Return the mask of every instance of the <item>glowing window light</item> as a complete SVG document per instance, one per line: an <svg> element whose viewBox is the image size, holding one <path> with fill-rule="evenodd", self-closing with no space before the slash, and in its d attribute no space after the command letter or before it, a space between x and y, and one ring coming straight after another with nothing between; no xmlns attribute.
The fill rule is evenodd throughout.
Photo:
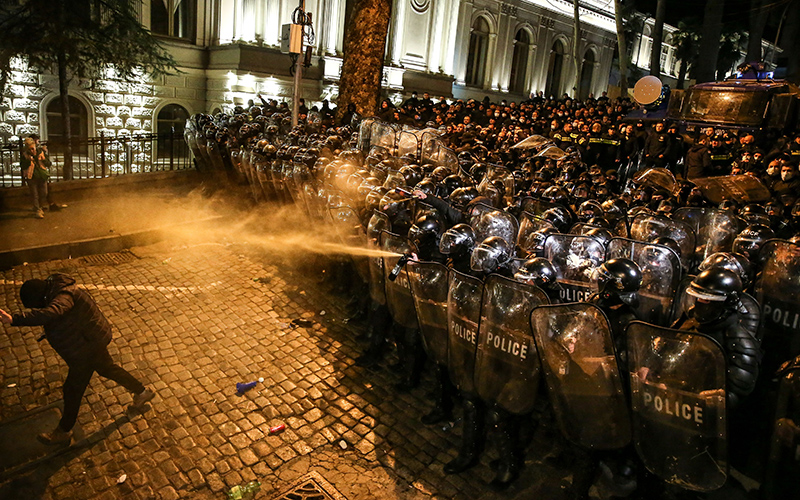
<svg viewBox="0 0 800 500"><path fill-rule="evenodd" d="M236 74L232 72L228 72L226 76L227 76L227 81L226 86L228 90L231 90L234 86L238 84L238 78Z"/></svg>

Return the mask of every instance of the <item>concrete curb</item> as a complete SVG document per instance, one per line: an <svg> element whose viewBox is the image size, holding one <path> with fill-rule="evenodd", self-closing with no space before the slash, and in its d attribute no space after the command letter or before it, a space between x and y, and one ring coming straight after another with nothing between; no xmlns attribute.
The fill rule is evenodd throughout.
<svg viewBox="0 0 800 500"><path fill-rule="evenodd" d="M89 255L116 252L128 248L153 244L166 238L170 232L178 228L184 228L196 224L220 220L224 216L213 216L177 224L127 233L72 241L40 246L15 249L0 252L0 270L6 270L21 264L73 258Z"/></svg>

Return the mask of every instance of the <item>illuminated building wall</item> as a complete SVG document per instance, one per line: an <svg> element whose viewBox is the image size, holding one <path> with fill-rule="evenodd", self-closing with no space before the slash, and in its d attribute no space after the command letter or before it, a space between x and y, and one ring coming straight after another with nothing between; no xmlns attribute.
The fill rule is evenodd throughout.
<svg viewBox="0 0 800 500"><path fill-rule="evenodd" d="M182 74L127 84L110 78L73 82L70 92L83 115L76 114L77 136L112 136L153 132L176 121L180 113L214 112L246 104L260 91L265 98L290 100L293 85L289 56L279 52L280 25L290 23L296 0L144 0L140 12L142 24L159 36L176 59ZM413 90L451 97L521 100L540 90L549 95L574 94L572 1L564 0L532 0L503 2L495 0L394 0L387 46L383 82L384 92L398 102ZM58 112L52 104L57 94L57 80L53 75L31 72L22 61L15 61L6 96L0 103L0 140L4 142L35 132L47 140ZM347 0L306 0L306 11L313 13L315 36L312 66L304 70L302 93L309 105L327 98L335 101L340 70ZM583 76L576 89L580 97L607 89L616 39L612 0L582 0L581 5L581 30L578 42ZM649 31L634 41L634 61L649 62ZM667 76L677 72L673 50L668 44L664 56ZM667 42L673 28L666 26Z"/></svg>

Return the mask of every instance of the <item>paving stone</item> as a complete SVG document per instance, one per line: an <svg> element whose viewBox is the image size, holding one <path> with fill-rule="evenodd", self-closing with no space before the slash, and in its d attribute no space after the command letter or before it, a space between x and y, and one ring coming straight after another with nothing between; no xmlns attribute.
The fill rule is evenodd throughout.
<svg viewBox="0 0 800 500"><path fill-rule="evenodd" d="M247 255L224 240L199 244L158 244L136 250L146 256L120 265L88 266L74 260L34 264L0 272L1 278L13 283L68 268L79 283L96 286L90 290L116 330L110 349L113 357L158 393L151 410L130 420L122 418L131 396L113 382L93 377L80 416L81 426L90 433L92 446L81 450L80 456L62 455L64 465L49 477L42 499L92 500L107 498L218 498L228 487L257 478L264 483L263 490L280 489L285 477L298 477L309 470L334 471L348 486L370 481L372 468L381 478L373 496L390 491L404 500L428 498L419 491L428 489L448 498L490 498L484 482L494 475L485 459L465 478L446 477L441 467L455 455L460 430L446 432L416 423L431 407L423 389L400 395L391 388L397 376L386 371L370 371L355 367L352 360L363 348L352 340L364 328L342 322L342 298L304 280L315 280L316 273L292 272L270 257L249 249ZM9 328L0 338L0 380L29 380L29 391L0 391L0 419L59 399L67 367L46 344L38 344L28 330ZM266 382L242 397L235 396L235 383L263 376ZM19 311L13 287L0 288L0 309ZM316 322L315 328L287 329L283 324L303 316ZM284 423L287 429L269 436L268 427ZM252 282L258 276L270 277L269 284ZM124 472L129 478L117 486L116 478ZM430 373L422 384L432 384ZM539 468L532 463L525 471ZM346 450L338 445L344 438Z"/></svg>

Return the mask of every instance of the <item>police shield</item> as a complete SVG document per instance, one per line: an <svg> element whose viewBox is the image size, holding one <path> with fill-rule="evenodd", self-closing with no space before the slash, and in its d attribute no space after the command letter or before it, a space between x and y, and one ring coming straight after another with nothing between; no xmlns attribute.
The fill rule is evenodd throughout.
<svg viewBox="0 0 800 500"><path fill-rule="evenodd" d="M673 218L678 221L683 221L692 226L696 233L695 260L697 264L701 263L705 258L714 253L730 251L735 238L745 226L744 221L736 216L733 212L710 208L700 208L684 207L675 211Z"/></svg>
<svg viewBox="0 0 800 500"><path fill-rule="evenodd" d="M576 444L589 449L615 449L623 447L630 441L631 431L628 407L613 345L609 323L601 309L591 303L570 303L561 305L539 306L531 312L530 324L538 350L553 409L560 428L565 437Z"/></svg>
<svg viewBox="0 0 800 500"><path fill-rule="evenodd" d="M386 298L384 282L384 262L380 252L380 237L382 232L391 228L391 224L387 215L381 212L375 211L370 220L367 227L367 248L373 252L368 261L370 278L369 283L370 296L373 301L379 304L386 304Z"/></svg>
<svg viewBox="0 0 800 500"><path fill-rule="evenodd" d="M513 247L516 243L517 234L519 231L519 225L516 219L512 214L484 205L478 205L471 210L470 217L470 225L475 229L476 241L478 243L491 236L497 236L503 239Z"/></svg>
<svg viewBox="0 0 800 500"><path fill-rule="evenodd" d="M506 167L499 165L489 164L483 178L477 187L478 191L482 194L487 195L487 190L492 189L492 185L494 181L500 181L504 187L504 195L505 204L509 205L513 203L514 187L514 176Z"/></svg>
<svg viewBox="0 0 800 500"><path fill-rule="evenodd" d="M711 491L725 484L727 474L726 396L725 391L726 369L725 355L719 344L703 334L669 329L637 321L629 326L627 332L634 442L637 452L647 469L665 481L696 491Z"/></svg>
<svg viewBox="0 0 800 500"><path fill-rule="evenodd" d="M562 302L573 302L585 300L595 290L595 271L604 261L605 249L601 242L593 237L569 234L552 234L545 240L544 249L544 257L551 261L558 271L558 281L562 286L560 294Z"/></svg>
<svg viewBox="0 0 800 500"><path fill-rule="evenodd" d="M476 278L451 269L449 275L449 288L447 300L448 350L448 369L451 381L461 391L467 393L474 393L474 370L483 282Z"/></svg>
<svg viewBox="0 0 800 500"><path fill-rule="evenodd" d="M426 352L437 364L446 365L448 361L447 355L448 349L447 303L449 286L448 268L440 263L411 261L407 264L409 283L411 288L424 347Z"/></svg>
<svg viewBox="0 0 800 500"><path fill-rule="evenodd" d="M630 259L638 265L642 273L642 283L638 293L639 302L636 308L636 317L648 322L666 326L670 323L672 308L672 303L681 281L681 263L676 253L671 249L665 246L622 238L613 238L609 243L606 254L606 260L621 258Z"/></svg>
<svg viewBox="0 0 800 500"><path fill-rule="evenodd" d="M475 388L481 399L491 405L496 405L513 414L524 414L532 410L538 391L540 372L540 363L530 331L529 322L530 312L537 306L549 303L546 294L536 286L522 283L496 275L490 275L484 284L475 368Z"/></svg>
<svg viewBox="0 0 800 500"><path fill-rule="evenodd" d="M406 266L404 265L394 279L390 279L390 275L394 270L402 256L411 254L415 250L405 237L385 231L381 235L381 249L387 253L383 258L384 283L386 295L386 303L392 317L396 323L404 327L417 329L418 325L414 301L411 292Z"/></svg>
<svg viewBox="0 0 800 500"><path fill-rule="evenodd" d="M759 259L763 264L763 270L755 286L755 296L762 308L763 349L765 353L763 367L766 373L773 373L782 362L800 355L800 246L784 240L772 240L765 243L759 252Z"/></svg>
<svg viewBox="0 0 800 500"><path fill-rule="evenodd" d="M631 222L630 231L630 238L638 241L649 242L660 237L668 237L676 242L681 251L680 254L681 263L684 269L690 269L695 248L695 231L691 225L683 221L674 220L660 215L650 214L645 214L636 215Z"/></svg>
<svg viewBox="0 0 800 500"><path fill-rule="evenodd" d="M535 253L541 251L542 244L541 237L537 232L545 228L556 230L555 226L550 222L528 212L522 212L520 219L520 226L517 238L517 244L520 249L527 253Z"/></svg>

